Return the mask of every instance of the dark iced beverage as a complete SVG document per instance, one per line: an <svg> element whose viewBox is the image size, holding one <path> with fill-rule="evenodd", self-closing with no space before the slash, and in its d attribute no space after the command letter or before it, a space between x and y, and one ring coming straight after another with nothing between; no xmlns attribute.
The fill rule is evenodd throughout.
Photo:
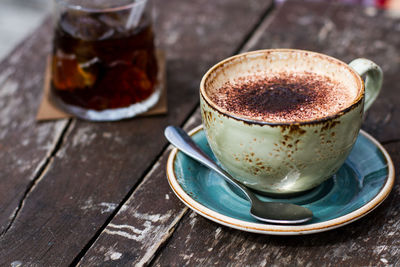
<svg viewBox="0 0 400 267"><path fill-rule="evenodd" d="M157 102L159 93L157 89L157 64L151 20L145 12L135 14L132 21L132 9L115 12L82 12L78 10L70 10L61 14L55 26L54 44L52 58L52 94L59 104L70 112L87 119L100 120L113 120L131 116L144 111Z"/></svg>

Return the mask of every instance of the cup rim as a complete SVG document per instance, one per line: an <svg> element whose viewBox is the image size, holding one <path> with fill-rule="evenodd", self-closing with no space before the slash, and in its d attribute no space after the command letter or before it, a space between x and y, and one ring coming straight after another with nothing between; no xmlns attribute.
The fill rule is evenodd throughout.
<svg viewBox="0 0 400 267"><path fill-rule="evenodd" d="M358 73L346 63L338 59L321 53L306 50L281 48L279 49L266 49L247 52L232 56L217 63L208 70L204 75L200 83L200 95L208 105L221 114L240 121L251 124L266 125L276 126L279 125L301 125L321 123L335 119L352 110L363 102L365 91L364 82ZM224 109L213 102L208 96L205 89L205 83L208 78L216 69L220 68L227 63L236 59L250 55L271 53L272 52L289 52L306 53L322 57L345 67L354 77L357 83L359 90L356 98L352 101L350 105L332 115L331 115L316 119L288 122L277 122L254 120L237 115Z"/></svg>
<svg viewBox="0 0 400 267"><path fill-rule="evenodd" d="M69 2L66 0L55 0L56 4L63 6L66 8L79 11L90 13L98 13L115 12L125 10L132 8L136 5L138 5L146 2L149 0L132 0L132 3L122 5L118 5L114 7L100 8L92 8L84 7L83 5L67 3Z"/></svg>

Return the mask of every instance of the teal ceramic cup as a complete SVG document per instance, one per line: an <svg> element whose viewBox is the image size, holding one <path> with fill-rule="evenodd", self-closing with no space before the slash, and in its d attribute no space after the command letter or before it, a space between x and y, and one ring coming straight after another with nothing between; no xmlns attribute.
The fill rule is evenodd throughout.
<svg viewBox="0 0 400 267"><path fill-rule="evenodd" d="M365 110L369 108L376 98L380 90L382 82L382 72L379 66L367 59L357 59L348 64L326 55L308 51L289 49L270 49L250 52L231 57L213 66L203 77L200 86L200 101L202 121L208 142L214 154L224 169L243 184L262 193L282 196L299 193L313 188L334 175L342 165L349 154L355 142L359 132ZM212 101L210 96L212 92L228 82L232 82L243 77L248 77L256 73L304 72L304 71L326 76L342 84L355 94L351 104L333 115L312 120L288 122L274 122L262 121L248 117L235 114L226 110ZM361 76L365 77L365 84Z"/></svg>

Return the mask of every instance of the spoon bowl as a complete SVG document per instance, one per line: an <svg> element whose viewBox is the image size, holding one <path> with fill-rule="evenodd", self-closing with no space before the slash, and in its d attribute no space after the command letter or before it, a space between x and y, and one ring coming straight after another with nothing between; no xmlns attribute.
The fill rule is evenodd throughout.
<svg viewBox="0 0 400 267"><path fill-rule="evenodd" d="M216 164L208 155L204 153L182 129L174 126L168 126L164 133L169 142L179 149L181 151L190 157L216 172L229 183L239 189L244 194L251 204L250 214L258 220L265 222L279 224L297 224L306 222L312 219L313 215L311 210L301 206L289 203L273 202L269 202L263 201L254 195L254 193L242 184L237 181L228 173Z"/></svg>

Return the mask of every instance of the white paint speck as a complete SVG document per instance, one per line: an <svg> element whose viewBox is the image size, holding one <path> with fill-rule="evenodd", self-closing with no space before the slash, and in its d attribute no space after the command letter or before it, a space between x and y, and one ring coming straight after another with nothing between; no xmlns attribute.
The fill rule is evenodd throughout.
<svg viewBox="0 0 400 267"><path fill-rule="evenodd" d="M111 260L117 260L121 258L122 257L122 253L115 251L114 248L109 248L107 252L104 254L105 258L106 261Z"/></svg>
<svg viewBox="0 0 400 267"><path fill-rule="evenodd" d="M123 253L115 252L113 253L112 253L110 257L112 261L113 260L117 260L121 258L122 254Z"/></svg>
<svg viewBox="0 0 400 267"><path fill-rule="evenodd" d="M138 228L134 227L130 225L124 224L119 225L110 223L104 231L106 233L113 235L118 235L132 240L139 241L139 242L145 240L145 239L149 233L154 231L158 226L159 228L159 223L163 223L169 218L171 217L171 211L163 215L158 214L152 215L148 214L144 214L136 212L132 215L138 219L144 221L142 227ZM158 224L154 223L158 222Z"/></svg>
<svg viewBox="0 0 400 267"><path fill-rule="evenodd" d="M190 224L192 229L193 229L197 221L196 213L192 212L189 217L191 218L189 224Z"/></svg>
<svg viewBox="0 0 400 267"><path fill-rule="evenodd" d="M380 254L387 249L387 246L383 245L379 245L381 246L377 246L374 250L375 253L379 255Z"/></svg>
<svg viewBox="0 0 400 267"><path fill-rule="evenodd" d="M72 145L74 146L81 145L88 145L93 141L96 136L96 133L92 132L92 129L89 127L86 127L78 129L77 133L74 137L72 141Z"/></svg>
<svg viewBox="0 0 400 267"><path fill-rule="evenodd" d="M214 237L216 240L219 236L221 232L221 227L219 227L215 230L215 235Z"/></svg>
<svg viewBox="0 0 400 267"><path fill-rule="evenodd" d="M129 207L128 205L124 204L120 209L119 213L120 211L121 213L126 211Z"/></svg>
<svg viewBox="0 0 400 267"><path fill-rule="evenodd" d="M266 266L267 265L267 261L268 260L264 259L263 260L260 264L260 266Z"/></svg>
<svg viewBox="0 0 400 267"><path fill-rule="evenodd" d="M170 198L168 194L166 194L165 197L166 200L169 200Z"/></svg>
<svg viewBox="0 0 400 267"><path fill-rule="evenodd" d="M94 208L93 207L93 200L90 196L85 202L83 206L79 207L83 210L86 210Z"/></svg>
<svg viewBox="0 0 400 267"><path fill-rule="evenodd" d="M93 201L92 197L89 197L80 208L83 210L89 210L96 211L100 210L101 214L111 212L115 210L117 206L118 205L114 203L102 202L97 204Z"/></svg>
<svg viewBox="0 0 400 267"><path fill-rule="evenodd" d="M385 264L389 263L388 262L388 260L384 258L382 258L379 260Z"/></svg>
<svg viewBox="0 0 400 267"><path fill-rule="evenodd" d="M113 203L102 202L98 205L101 207L104 207L101 210L102 215L104 213L106 213L111 212L115 210L117 206L117 204Z"/></svg>
<svg viewBox="0 0 400 267"><path fill-rule="evenodd" d="M11 262L11 267L18 267L22 266L22 262L18 260Z"/></svg>
<svg viewBox="0 0 400 267"><path fill-rule="evenodd" d="M319 32L318 35L318 40L321 42L325 40L330 32L335 28L335 26L333 22L331 20L327 19L326 19L323 26Z"/></svg>
<svg viewBox="0 0 400 267"><path fill-rule="evenodd" d="M111 229L105 229L104 233L107 233L111 235L117 235L133 240L137 241L141 241L145 239L147 233L151 230L152 226L150 222L148 221L147 221L143 223L144 229L138 229L132 226L128 225L121 225L109 224L107 227Z"/></svg>
<svg viewBox="0 0 400 267"><path fill-rule="evenodd" d="M190 253L189 255L185 254L180 254L181 258L182 256L184 260L188 260L193 257L194 253Z"/></svg>
<svg viewBox="0 0 400 267"><path fill-rule="evenodd" d="M163 215L159 214L151 214L135 212L132 215L136 218L144 220L147 220L153 222L164 222L170 217L171 213L170 211Z"/></svg>
<svg viewBox="0 0 400 267"><path fill-rule="evenodd" d="M168 34L166 39L166 43L170 45L175 44L178 40L180 36L180 32L177 31L177 30L173 30L175 31L172 31Z"/></svg>

